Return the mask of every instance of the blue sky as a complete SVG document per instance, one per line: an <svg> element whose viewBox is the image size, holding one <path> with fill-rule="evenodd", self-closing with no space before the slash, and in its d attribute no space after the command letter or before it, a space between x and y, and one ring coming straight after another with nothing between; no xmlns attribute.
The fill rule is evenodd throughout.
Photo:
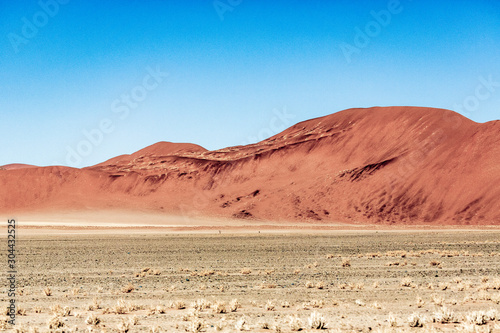
<svg viewBox="0 0 500 333"><path fill-rule="evenodd" d="M190 142L214 149L258 141L300 121L354 107L409 105L445 108L457 111L478 122L500 119L500 1L396 1L251 1L247 0L195 1L79 1L57 0L23 1L0 1L1 24L0 29L0 165L11 163L28 163L42 166L56 164L80 167L95 164L117 155L132 152L159 141Z"/></svg>

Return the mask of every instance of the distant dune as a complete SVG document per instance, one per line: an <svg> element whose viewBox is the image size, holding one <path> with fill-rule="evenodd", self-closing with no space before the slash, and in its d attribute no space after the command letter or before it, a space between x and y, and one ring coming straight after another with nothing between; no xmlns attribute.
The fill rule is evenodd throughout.
<svg viewBox="0 0 500 333"><path fill-rule="evenodd" d="M32 168L36 168L37 166L30 165L24 164L10 164L6 165L0 166L0 170L12 170L17 169Z"/></svg>
<svg viewBox="0 0 500 333"><path fill-rule="evenodd" d="M237 218L253 220L403 224L456 225L500 225L500 120L479 124L449 110L413 107L375 107L363 109L351 109L299 123L260 143L209 151L197 145L160 142L130 155L122 155L95 166L79 169L58 166L34 168L5 167L0 172L0 213L13 214L25 212L82 211L112 209L124 209L180 215Z"/></svg>

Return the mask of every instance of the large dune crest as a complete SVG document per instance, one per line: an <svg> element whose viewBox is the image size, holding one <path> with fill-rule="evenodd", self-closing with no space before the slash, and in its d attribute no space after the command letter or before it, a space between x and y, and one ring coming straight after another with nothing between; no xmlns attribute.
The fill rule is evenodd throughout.
<svg viewBox="0 0 500 333"><path fill-rule="evenodd" d="M92 167L77 169L64 167L18 168L0 171L0 212L7 213L72 210L126 209L196 216L206 216L265 220L366 223L441 224L500 224L500 121L478 124L450 110L415 107L376 107L363 109L351 109L299 123L276 135L259 143L210 151L193 144L157 143L130 155L119 156Z"/></svg>

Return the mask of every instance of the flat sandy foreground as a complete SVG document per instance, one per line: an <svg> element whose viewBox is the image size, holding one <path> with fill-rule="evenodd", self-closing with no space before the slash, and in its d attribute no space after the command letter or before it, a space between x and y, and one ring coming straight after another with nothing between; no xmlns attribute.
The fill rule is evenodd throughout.
<svg viewBox="0 0 500 333"><path fill-rule="evenodd" d="M265 223L254 221L242 221L160 218L144 214L141 219L134 215L123 215L110 220L101 216L17 217L17 307L16 326L6 330L25 332L236 332L241 331L264 332L433 332L500 332L500 228L430 228L423 226L396 229L380 226ZM7 280L7 246L0 254L1 280ZM2 307L6 306L9 298L5 284L0 293ZM6 240L6 227L1 227L1 239ZM0 328L5 326L5 318L0 321Z"/></svg>

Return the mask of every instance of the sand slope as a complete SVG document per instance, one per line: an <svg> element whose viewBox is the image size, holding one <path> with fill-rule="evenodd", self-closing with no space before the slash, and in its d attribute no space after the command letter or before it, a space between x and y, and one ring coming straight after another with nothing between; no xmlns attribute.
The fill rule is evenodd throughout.
<svg viewBox="0 0 500 333"><path fill-rule="evenodd" d="M129 155L120 156L95 166L82 169L62 167L27 168L0 171L0 213L72 210L129 209L195 216L210 216L248 219L327 222L332 221L358 223L500 224L500 121L478 124L450 110L410 107L379 107L363 109L351 109L297 124L277 135L256 144L209 151L197 145L161 142Z"/></svg>

